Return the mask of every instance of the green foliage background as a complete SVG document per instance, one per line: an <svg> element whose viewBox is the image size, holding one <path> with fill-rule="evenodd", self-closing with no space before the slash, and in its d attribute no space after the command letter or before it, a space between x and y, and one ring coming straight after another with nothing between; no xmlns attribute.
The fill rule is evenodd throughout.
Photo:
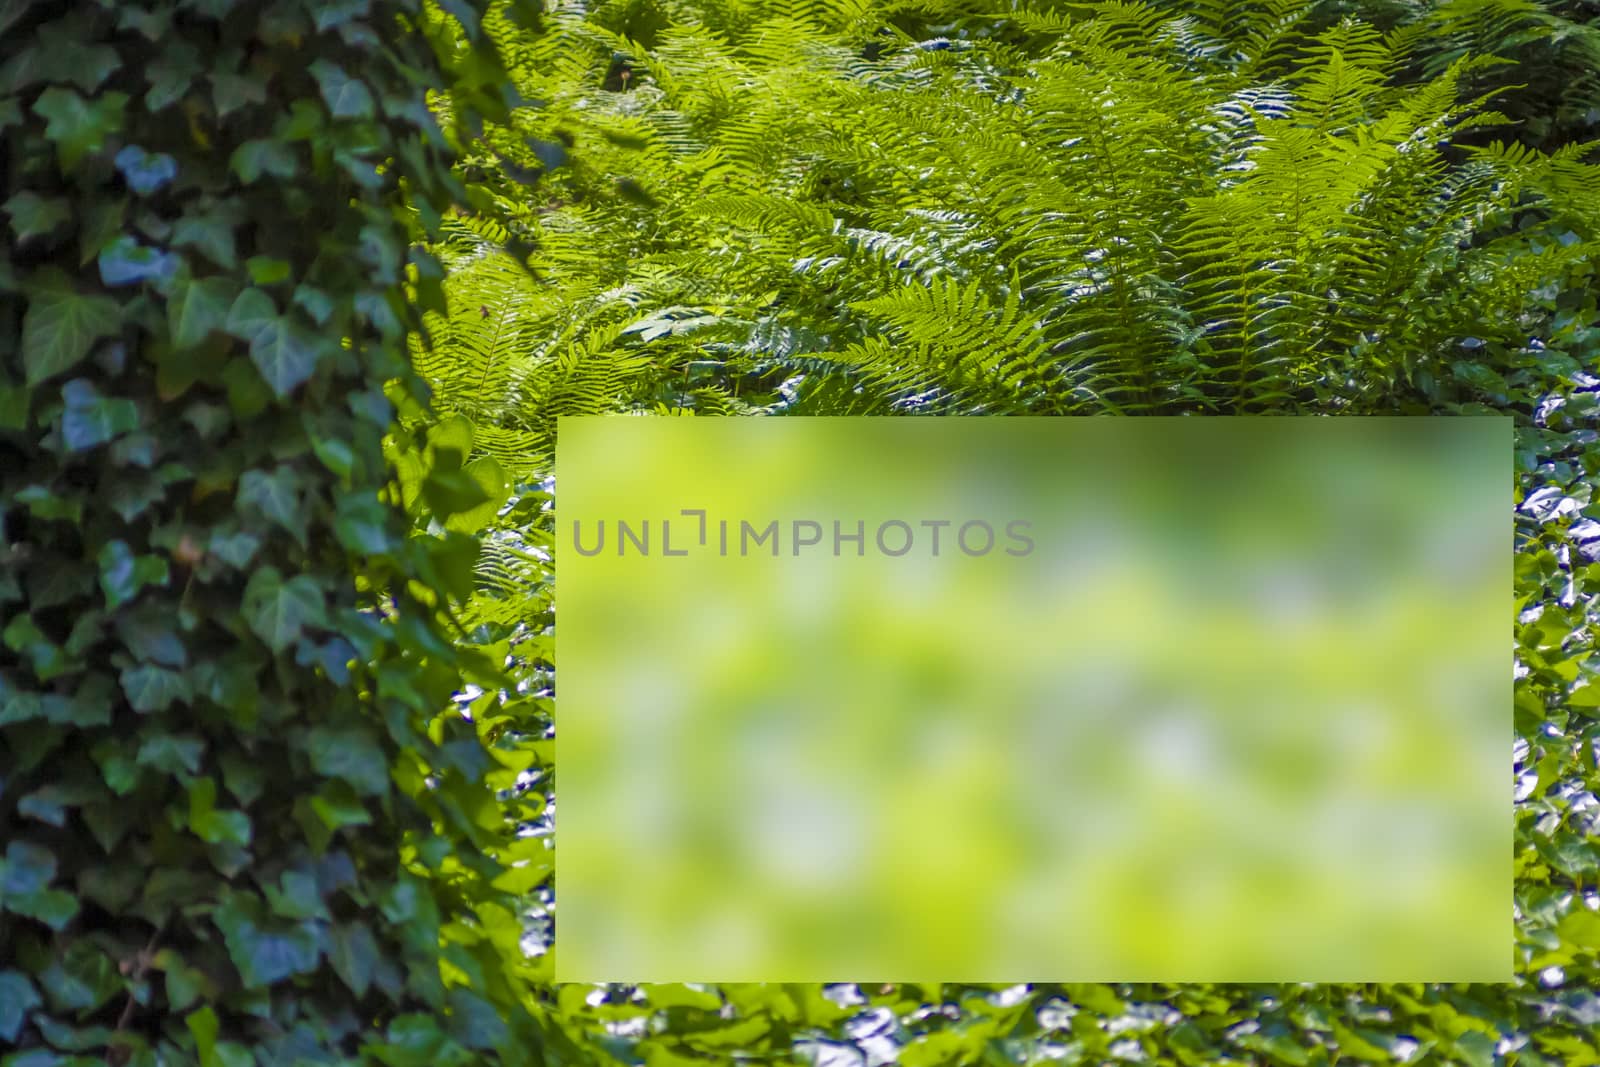
<svg viewBox="0 0 1600 1067"><path fill-rule="evenodd" d="M927 0L625 1L565 4L271 0L59 3L0 1L0 150L9 238L0 261L0 841L0 1042L18 1045L3 1067L79 1062L246 1062L869 1063L1600 1063L1595 611L1600 515L1589 494L1600 459L1600 314L1595 307L1600 175L1586 153L1599 113L1596 13L1586 1L1071 3ZM550 462L557 415L608 410L685 414L1512 413L1518 421L1514 981L1500 986L921 985L892 982L716 987L551 986L555 684Z"/></svg>
<svg viewBox="0 0 1600 1067"><path fill-rule="evenodd" d="M443 343L416 361L442 407L477 427L476 456L496 459L514 482L543 489L556 415L607 410L684 414L1512 413L1518 422L1516 665L1514 974L1505 986L981 986L843 982L836 986L558 988L563 1021L621 1062L688 1063L799 1058L829 1063L1222 1062L1595 1063L1600 1057L1595 739L1592 589L1600 539L1590 486L1597 467L1600 333L1595 287L1600 171L1586 160L1595 120L1592 11L1531 4L1312 4L670 3L639 1L561 7L538 39L516 38L518 88L545 104L486 136L470 169L503 211L498 223L470 216L446 222L451 313L430 323ZM488 535L518 539L482 577L476 609L531 634L529 667L554 696L549 615L525 624L511 609L531 587L542 609L554 580L543 496L538 524L519 511Z"/></svg>

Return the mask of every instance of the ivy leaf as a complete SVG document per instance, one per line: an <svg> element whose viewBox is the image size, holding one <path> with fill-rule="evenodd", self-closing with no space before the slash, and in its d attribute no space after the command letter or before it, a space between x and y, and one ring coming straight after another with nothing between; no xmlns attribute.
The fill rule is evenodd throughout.
<svg viewBox="0 0 1600 1067"><path fill-rule="evenodd" d="M442 1030L438 1021L422 1013L410 1013L396 1018L391 1022L385 1035L386 1046L380 1057L393 1067L417 1067L440 1062L464 1062L468 1057L460 1047Z"/></svg>
<svg viewBox="0 0 1600 1067"><path fill-rule="evenodd" d="M251 287L240 291L229 310L225 327L231 335L252 343L257 337L275 326L279 318L277 308L271 297L259 289Z"/></svg>
<svg viewBox="0 0 1600 1067"><path fill-rule="evenodd" d="M86 296L73 290L59 271L45 271L46 282L30 291L28 308L23 323L22 349L27 385L33 386L74 366L86 356L96 341L116 333L122 325L122 308L115 300L102 295Z"/></svg>
<svg viewBox="0 0 1600 1067"><path fill-rule="evenodd" d="M90 380L80 378L68 382L62 389L64 404L61 422L61 438L70 451L83 451L105 443L138 427L139 413L136 404L129 398L102 396Z"/></svg>
<svg viewBox="0 0 1600 1067"><path fill-rule="evenodd" d="M335 437L315 436L312 440L313 451L326 468L334 473L343 481L348 480L355 468L356 460L355 454L348 441Z"/></svg>
<svg viewBox="0 0 1600 1067"><path fill-rule="evenodd" d="M469 989L457 988L451 990L449 995L450 1013L450 1032L459 1042L467 1047L483 1051L491 1051L504 1045L511 1037L505 1022L492 1004L483 997Z"/></svg>
<svg viewBox="0 0 1600 1067"><path fill-rule="evenodd" d="M116 50L108 45L89 43L95 38L95 29L81 9L37 28L28 48L17 49L12 60L0 70L0 93L17 93L39 82L66 80L76 85L85 93L91 94L122 65Z"/></svg>
<svg viewBox="0 0 1600 1067"><path fill-rule="evenodd" d="M143 740L135 758L137 763L173 776L184 774L194 775L198 773L205 746L204 741L196 736L158 733Z"/></svg>
<svg viewBox="0 0 1600 1067"><path fill-rule="evenodd" d="M156 958L165 975L165 990L169 1008L181 1011L193 1003L206 990L207 980L203 972L188 966L171 950L160 950Z"/></svg>
<svg viewBox="0 0 1600 1067"><path fill-rule="evenodd" d="M334 924L329 933L328 958L336 974L357 997L364 996L371 984L379 955L379 948L369 927L362 921Z"/></svg>
<svg viewBox="0 0 1600 1067"><path fill-rule="evenodd" d="M135 555L123 540L113 540L102 547L98 556L100 585L105 597L108 608L114 610L135 597L142 588L148 585L166 585L169 575L166 559L152 555Z"/></svg>
<svg viewBox="0 0 1600 1067"><path fill-rule="evenodd" d="M490 456L483 456L466 465L460 472L475 482L484 495L484 499L481 503L451 515L445 522L446 529L462 533L475 534L493 520L510 495L510 480L497 460Z"/></svg>
<svg viewBox="0 0 1600 1067"><path fill-rule="evenodd" d="M326 625L324 596L316 582L307 575L299 575L285 582L276 568L264 567L253 574L245 589L241 609L251 630L275 652L281 652L298 640L307 627Z"/></svg>
<svg viewBox="0 0 1600 1067"><path fill-rule="evenodd" d="M245 893L235 892L229 894L213 914L213 922L222 933L227 951L246 988L262 988L315 969L318 961L319 947L315 924L310 921L291 923L275 922L268 919L259 900Z"/></svg>
<svg viewBox="0 0 1600 1067"><path fill-rule="evenodd" d="M0 638L9 649L27 656L40 680L44 681L59 675L68 669L68 661L65 652L46 635L29 614L19 613L14 616L0 633Z"/></svg>
<svg viewBox="0 0 1600 1067"><path fill-rule="evenodd" d="M53 853L45 848L23 840L13 840L8 844L4 858L0 860L0 898L22 897L45 889L54 878L57 870L57 860Z"/></svg>
<svg viewBox="0 0 1600 1067"><path fill-rule="evenodd" d="M6 201L4 207L11 220L11 228L18 242L24 242L32 238L47 235L72 217L70 205L66 198L55 197L45 198L30 190L22 190Z"/></svg>
<svg viewBox="0 0 1600 1067"><path fill-rule="evenodd" d="M77 913L79 909L78 901L69 891L51 889L25 897L6 900L5 907L8 911L34 919L58 931L64 928ZM19 812L23 808L19 802Z"/></svg>
<svg viewBox="0 0 1600 1067"><path fill-rule="evenodd" d="M37 977L53 1011L88 1014L106 1002L123 987L116 965L104 950L88 939L80 939L71 942L64 952ZM65 1060L60 1067L80 1067L71 1060Z"/></svg>
<svg viewBox="0 0 1600 1067"><path fill-rule="evenodd" d="M146 68L146 77L149 87L143 99L145 109L153 115L183 98L201 68L199 52L189 41L163 34L161 47Z"/></svg>
<svg viewBox="0 0 1600 1067"><path fill-rule="evenodd" d="M325 291L313 286L301 283L294 291L293 302L310 316L317 325L326 325L335 310L333 301Z"/></svg>
<svg viewBox="0 0 1600 1067"><path fill-rule="evenodd" d="M351 552L366 555L379 555L390 549L388 525L390 518L388 510L376 497L347 495L338 500L335 533L341 544Z"/></svg>
<svg viewBox="0 0 1600 1067"><path fill-rule="evenodd" d="M177 701L186 701L192 698L192 691L187 677L182 673L147 664L123 670L120 676L122 688L134 710L141 713L149 713L164 710Z"/></svg>
<svg viewBox="0 0 1600 1067"><path fill-rule="evenodd" d="M115 166L123 176L130 189L140 196L147 196L173 180L177 174L176 160L171 155L163 153L149 153L139 145L128 145L118 152L114 159Z"/></svg>
<svg viewBox="0 0 1600 1067"><path fill-rule="evenodd" d="M323 98L334 118L352 118L361 119L372 118L375 113L373 97L365 84L351 77L339 66L325 59L320 59L310 64L309 71L318 82Z"/></svg>
<svg viewBox="0 0 1600 1067"><path fill-rule="evenodd" d="M373 735L363 730L353 728L339 729L318 727L311 730L307 739L307 746L314 770L319 774L346 782L361 795L374 796L386 793L390 785L389 760Z"/></svg>
<svg viewBox="0 0 1600 1067"><path fill-rule="evenodd" d="M240 479L237 501L243 506L253 510L294 534L297 541L304 544L306 535L306 519L300 507L300 477L291 466L282 465L270 473L259 470L247 471Z"/></svg>
<svg viewBox="0 0 1600 1067"><path fill-rule="evenodd" d="M207 547L209 552L234 567L241 568L247 566L260 546L260 538L252 534L241 531L228 531L220 528L213 531Z"/></svg>
<svg viewBox="0 0 1600 1067"><path fill-rule="evenodd" d="M179 282L168 301L168 324L171 340L176 349L195 348L214 332L223 330L234 293L232 285L225 278L207 278L200 280L184 280Z"/></svg>
<svg viewBox="0 0 1600 1067"><path fill-rule="evenodd" d="M320 32L341 26L352 20L366 15L370 8L370 0L329 0L318 5L314 18L316 27Z"/></svg>
<svg viewBox="0 0 1600 1067"><path fill-rule="evenodd" d="M189 661L189 650L173 627L173 617L163 606L142 605L137 608L117 614L115 625L117 636L131 653L139 659L168 667L184 667Z"/></svg>
<svg viewBox="0 0 1600 1067"><path fill-rule="evenodd" d="M59 159L63 170L73 170L85 155L101 148L107 136L120 130L123 124L123 113L129 97L125 92L108 92L90 101L72 90L54 86L43 91L33 106L34 113L47 120L45 136L56 145Z"/></svg>
<svg viewBox="0 0 1600 1067"><path fill-rule="evenodd" d="M109 287L118 287L151 281L160 282L170 280L176 273L182 261L176 254L141 244L136 238L125 234L117 237L101 250L98 261L102 281Z"/></svg>
<svg viewBox="0 0 1600 1067"><path fill-rule="evenodd" d="M191 213L180 219L174 227L171 242L174 246L195 249L216 265L225 268L232 268L237 262L233 223L221 212L207 214Z"/></svg>
<svg viewBox="0 0 1600 1067"><path fill-rule="evenodd" d="M213 72L210 76L213 104L219 117L227 115L243 106L265 103L268 97L267 86L264 80L257 75L220 72Z"/></svg>
<svg viewBox="0 0 1600 1067"><path fill-rule="evenodd" d="M250 357L263 377L280 399L288 395L311 376L319 360L319 339L292 321L279 319L256 333L250 344Z"/></svg>
<svg viewBox="0 0 1600 1067"><path fill-rule="evenodd" d="M56 876L57 862L55 855L47 849L26 841L14 840L8 845L4 859L0 859L0 904L3 910L35 919L59 930L77 913L77 900L68 892L50 889L49 884Z"/></svg>
<svg viewBox="0 0 1600 1067"><path fill-rule="evenodd" d="M297 167L294 153L288 146L279 141L271 139L255 139L243 143L230 155L229 166L243 183L252 184L265 175L287 180L294 177Z"/></svg>
<svg viewBox="0 0 1600 1067"><path fill-rule="evenodd" d="M318 794L311 797L308 804L311 810L328 830L336 831L344 827L354 825L370 825L372 816L349 785L341 780L332 780L323 784Z"/></svg>
<svg viewBox="0 0 1600 1067"><path fill-rule="evenodd" d="M483 485L471 474L464 470L436 470L430 472L422 482L422 497L435 516L442 519L471 512L481 506L492 502Z"/></svg>
<svg viewBox="0 0 1600 1067"><path fill-rule="evenodd" d="M30 980L23 973L13 970L0 971L0 1041L14 1043L29 1013L43 1002ZM358 993L365 993L363 988Z"/></svg>

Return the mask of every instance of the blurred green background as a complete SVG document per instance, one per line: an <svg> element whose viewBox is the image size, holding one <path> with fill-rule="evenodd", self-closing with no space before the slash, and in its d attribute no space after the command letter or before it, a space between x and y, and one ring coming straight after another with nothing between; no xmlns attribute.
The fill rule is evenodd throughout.
<svg viewBox="0 0 1600 1067"><path fill-rule="evenodd" d="M843 973L896 979L1238 981L1495 981L1509 978L1510 814L1503 776L1510 690L1504 618L1511 588L1508 419L709 419L565 418L558 464L558 550L581 528L586 554L565 553L558 597L564 710L557 746L562 778L560 979L644 981L820 981ZM952 532L967 521L1031 523L1032 553L965 552ZM779 549L718 550L721 523L778 524ZM883 555L872 532L897 519L916 535L905 555ZM617 520L651 532L649 554L617 539ZM822 544L795 545L794 519L820 523ZM834 554L833 522L868 535ZM687 556L663 556L662 520ZM949 520L936 556L925 520Z"/></svg>

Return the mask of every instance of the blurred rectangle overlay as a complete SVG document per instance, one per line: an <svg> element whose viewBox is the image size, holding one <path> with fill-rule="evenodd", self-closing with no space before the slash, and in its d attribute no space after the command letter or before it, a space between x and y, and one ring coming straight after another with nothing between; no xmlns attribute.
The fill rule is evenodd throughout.
<svg viewBox="0 0 1600 1067"><path fill-rule="evenodd" d="M557 443L558 789L555 968L558 981L828 981L1497 982L1511 979L1511 420L1507 418L822 418L586 417L561 419Z"/></svg>

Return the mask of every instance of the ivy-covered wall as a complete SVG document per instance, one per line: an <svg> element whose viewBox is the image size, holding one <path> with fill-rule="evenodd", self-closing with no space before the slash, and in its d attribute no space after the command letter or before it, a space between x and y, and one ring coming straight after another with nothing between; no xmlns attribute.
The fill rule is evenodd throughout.
<svg viewBox="0 0 1600 1067"><path fill-rule="evenodd" d="M414 391L404 343L414 307L440 306L439 270L411 241L465 194L448 170L464 129L440 129L425 92L448 85L452 122L503 114L503 73L469 3L426 12L418 0L89 0L73 3L0 1L0 226L0 639L0 1044L8 1067L72 1063L244 1065L378 1060L395 1065L540 1061L546 1041L518 972L514 901L493 889L502 824L485 770L495 756L467 720L437 716L466 679L495 680L452 648L448 602L468 589L477 544L467 535L413 536L390 495L382 446L395 401Z"/></svg>

